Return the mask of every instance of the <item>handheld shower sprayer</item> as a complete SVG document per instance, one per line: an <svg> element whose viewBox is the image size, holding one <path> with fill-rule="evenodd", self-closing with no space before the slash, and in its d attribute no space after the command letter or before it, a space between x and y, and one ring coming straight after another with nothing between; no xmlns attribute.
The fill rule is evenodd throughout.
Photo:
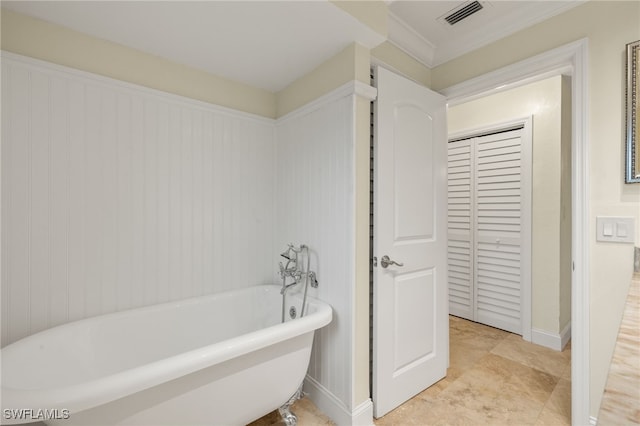
<svg viewBox="0 0 640 426"><path fill-rule="evenodd" d="M290 249L287 249L286 251L280 254L280 256L281 256L286 259L289 260L291 260L289 252L290 252Z"/></svg>
<svg viewBox="0 0 640 426"><path fill-rule="evenodd" d="M282 322L284 322L285 302L286 291L291 287L301 283L303 279L305 284L304 288L303 299L301 310L301 318L305 313L308 286L317 287L317 280L314 272L309 270L310 264L310 256L308 246L304 245L297 247L290 243L287 249L279 255L288 261L284 264L279 261L279 270L282 281L282 286L281 293L283 298L282 303ZM302 264L298 265L299 253L303 264L306 256L306 268ZM288 284L286 283L287 278L290 278L294 281Z"/></svg>
<svg viewBox="0 0 640 426"><path fill-rule="evenodd" d="M296 248L292 243L289 243L288 246L287 250L286 250L279 255L286 259L295 262L297 262L298 254L302 252L303 250L307 249L307 245L300 245L300 246Z"/></svg>

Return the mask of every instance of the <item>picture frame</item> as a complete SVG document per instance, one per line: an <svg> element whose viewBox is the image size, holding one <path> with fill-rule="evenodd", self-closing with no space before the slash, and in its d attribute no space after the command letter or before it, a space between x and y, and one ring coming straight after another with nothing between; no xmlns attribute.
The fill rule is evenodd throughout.
<svg viewBox="0 0 640 426"><path fill-rule="evenodd" d="M625 170L625 183L640 183L640 149L638 138L640 133L639 104L638 99L640 95L640 40L626 45L626 107L626 116L625 137L626 141Z"/></svg>

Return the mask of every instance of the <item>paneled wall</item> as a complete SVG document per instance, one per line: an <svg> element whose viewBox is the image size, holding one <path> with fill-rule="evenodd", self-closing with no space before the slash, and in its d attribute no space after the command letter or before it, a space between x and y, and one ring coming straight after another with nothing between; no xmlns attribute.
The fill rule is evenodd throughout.
<svg viewBox="0 0 640 426"><path fill-rule="evenodd" d="M25 58L2 53L2 346L33 333L72 320L119 310L271 281L273 277L274 170L275 152L273 121Z"/></svg>
<svg viewBox="0 0 640 426"><path fill-rule="evenodd" d="M354 88L341 89L276 121L245 114L11 54L2 55L2 346L58 324L105 313L278 280L277 256L289 242L311 247L311 269L317 272L319 288L309 292L331 304L334 310L333 323L317 332L308 376L343 416L353 411L355 244Z"/></svg>
<svg viewBox="0 0 640 426"><path fill-rule="evenodd" d="M354 96L345 96L299 110L292 116L279 120L276 131L277 146L276 195L276 231L274 251L280 254L288 243L307 244L312 252L311 269L317 272L319 288L310 292L333 306L333 322L316 332L311 362L308 374L327 391L342 402L345 412L351 412L353 370L352 366L353 316L353 292L355 281L354 162Z"/></svg>

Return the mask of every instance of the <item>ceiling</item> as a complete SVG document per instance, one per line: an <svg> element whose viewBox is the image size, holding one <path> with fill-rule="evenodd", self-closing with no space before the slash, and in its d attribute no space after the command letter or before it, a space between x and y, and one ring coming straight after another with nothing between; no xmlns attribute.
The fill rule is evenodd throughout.
<svg viewBox="0 0 640 426"><path fill-rule="evenodd" d="M23 1L2 1L2 7L165 58L180 63L276 93L355 41L370 49L385 41L384 37L348 13L326 0L306 1ZM584 1L480 1L484 9L452 26L437 19L465 1L399 1L387 0L389 41L396 45L429 67L433 67L575 6Z"/></svg>
<svg viewBox="0 0 640 426"><path fill-rule="evenodd" d="M124 45L202 70L274 92L282 89L355 41L370 49L383 42L384 38L353 17L327 1L78 1L2 1L2 7L64 26L83 33Z"/></svg>
<svg viewBox="0 0 640 426"><path fill-rule="evenodd" d="M445 62L556 15L585 2L584 0L556 1L539 0L529 1L479 0L482 9L452 26L442 17L472 1L411 1L401 0L388 2L389 15L389 39L429 67L434 67Z"/></svg>

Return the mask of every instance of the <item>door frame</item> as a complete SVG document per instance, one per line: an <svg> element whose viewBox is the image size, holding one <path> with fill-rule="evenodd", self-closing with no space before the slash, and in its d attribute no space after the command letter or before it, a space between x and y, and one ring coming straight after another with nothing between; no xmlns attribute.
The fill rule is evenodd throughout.
<svg viewBox="0 0 640 426"><path fill-rule="evenodd" d="M525 189L522 197L521 218L522 222L521 267L521 276L523 280L521 291L521 336L526 341L531 342L532 338L531 312L532 300L532 196L532 148L533 116L526 116L500 122L467 129L448 134L447 138L448 142L452 140L478 137L484 134L496 133L516 128L521 126L522 133L521 137L523 150L523 171L522 184Z"/></svg>
<svg viewBox="0 0 640 426"><path fill-rule="evenodd" d="M455 105L558 75L567 75L571 77L572 87L571 95L572 103L572 141L571 146L572 168L572 251L571 316L572 338L571 375L572 425L594 424L590 414L589 366L590 330L589 304L590 300L589 251L589 145L588 124L588 39L584 38L447 88L439 92L447 96L449 106Z"/></svg>

